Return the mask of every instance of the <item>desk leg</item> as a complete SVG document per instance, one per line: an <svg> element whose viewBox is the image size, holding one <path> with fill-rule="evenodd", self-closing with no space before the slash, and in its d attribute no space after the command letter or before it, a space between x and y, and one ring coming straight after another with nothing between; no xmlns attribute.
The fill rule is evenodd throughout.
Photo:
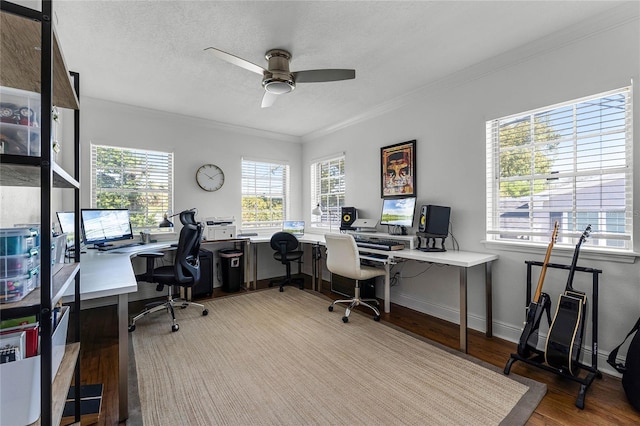
<svg viewBox="0 0 640 426"><path fill-rule="evenodd" d="M319 243L314 243L312 246L312 290L320 292L322 289L322 270L320 266L321 258L321 248Z"/></svg>
<svg viewBox="0 0 640 426"><path fill-rule="evenodd" d="M119 421L122 422L128 418L128 336L128 293L118 295L118 334L119 338L118 349L119 353L118 364L119 376L118 387L119 409Z"/></svg>
<svg viewBox="0 0 640 426"><path fill-rule="evenodd" d="M386 261L385 266L385 274L384 297L384 312L389 314L390 310L390 263Z"/></svg>
<svg viewBox="0 0 640 426"><path fill-rule="evenodd" d="M244 260L245 282L245 286L246 290L251 290L251 276L252 278L251 269L251 265L250 252L251 250L250 241L245 241L244 246L243 244Z"/></svg>
<svg viewBox="0 0 640 426"><path fill-rule="evenodd" d="M460 350L465 353L467 353L467 267L460 267Z"/></svg>
<svg viewBox="0 0 640 426"><path fill-rule="evenodd" d="M253 243L253 248L252 252L253 262L253 289L257 291L257 281L258 259L258 244Z"/></svg>
<svg viewBox="0 0 640 426"><path fill-rule="evenodd" d="M485 265L485 279L486 301L486 337L492 337L492 262L486 262Z"/></svg>

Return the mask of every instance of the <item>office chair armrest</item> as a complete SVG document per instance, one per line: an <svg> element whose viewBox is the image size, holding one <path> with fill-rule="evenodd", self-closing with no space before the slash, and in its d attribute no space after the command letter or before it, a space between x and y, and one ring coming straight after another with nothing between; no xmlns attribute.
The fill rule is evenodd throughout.
<svg viewBox="0 0 640 426"><path fill-rule="evenodd" d="M146 270L144 273L136 275L136 281L153 282L153 273L156 259L164 257L164 252L144 252L136 254L139 257L146 258Z"/></svg>

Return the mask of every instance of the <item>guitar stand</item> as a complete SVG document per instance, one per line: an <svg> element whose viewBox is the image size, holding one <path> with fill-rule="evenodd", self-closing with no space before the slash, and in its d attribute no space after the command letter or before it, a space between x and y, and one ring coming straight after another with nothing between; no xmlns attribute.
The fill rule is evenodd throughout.
<svg viewBox="0 0 640 426"><path fill-rule="evenodd" d="M593 278L592 298L591 333L592 337L591 348L591 365L586 365L579 362L574 363L581 369L587 371L586 376L579 374L575 376L567 371L550 366L545 363L545 352L534 348L530 348L534 355L527 358L523 357L517 353L512 353L504 369L504 374L509 375L513 363L517 361L521 361L525 363L556 374L567 379L580 383L580 387L575 404L579 409L584 409L586 392L596 377L601 380L602 374L597 367L598 293L598 280L599 274L603 272L597 269L580 267L576 267L575 271L591 273ZM525 306L529 306L531 299L531 265L542 266L543 262L531 261L524 261L527 265L527 302ZM548 263L546 267L569 270L571 266L565 265Z"/></svg>

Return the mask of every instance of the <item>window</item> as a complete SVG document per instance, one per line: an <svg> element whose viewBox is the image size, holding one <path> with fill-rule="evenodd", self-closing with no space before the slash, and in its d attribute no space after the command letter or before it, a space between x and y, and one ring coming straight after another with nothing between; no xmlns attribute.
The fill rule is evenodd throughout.
<svg viewBox="0 0 640 426"><path fill-rule="evenodd" d="M633 181L632 146L632 114L631 87L626 88L487 122L487 239L499 241L519 240L548 243L556 219L560 224L558 243L575 244L587 225L593 226L589 245L629 251L633 249L632 233L633 225L632 189Z"/></svg>
<svg viewBox="0 0 640 426"><path fill-rule="evenodd" d="M91 206L95 208L127 208L130 212L131 223L134 230L144 228L157 227L162 220L165 213L172 211L173 207L173 154L162 152L97 145L91 144Z"/></svg>
<svg viewBox="0 0 640 426"><path fill-rule="evenodd" d="M341 155L333 158L316 162L311 165L310 176L311 174L311 207L312 211L320 204L321 215L316 215L312 214L311 226L321 228L330 228L334 227L339 228L341 221L341 209L344 205L345 201L345 157L343 153Z"/></svg>
<svg viewBox="0 0 640 426"><path fill-rule="evenodd" d="M287 219L289 212L289 168L288 164L242 159L242 229L257 228L274 228L281 227L283 220Z"/></svg>

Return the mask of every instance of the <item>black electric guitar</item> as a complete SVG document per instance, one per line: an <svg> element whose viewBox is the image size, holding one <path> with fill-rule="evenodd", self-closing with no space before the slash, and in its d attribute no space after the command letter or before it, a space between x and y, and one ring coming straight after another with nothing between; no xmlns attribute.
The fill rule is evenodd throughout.
<svg viewBox="0 0 640 426"><path fill-rule="evenodd" d="M548 365L569 373L575 377L579 371L578 362L581 350L587 301L586 294L573 289L572 284L581 245L591 233L591 225L588 225L577 244L574 253L572 263L569 270L569 274L564 293L560 295L555 316L550 328L545 351L545 360Z"/></svg>
<svg viewBox="0 0 640 426"><path fill-rule="evenodd" d="M540 274L535 294L527 309L527 317L523 331L518 344L517 351L520 356L527 358L531 355L531 350L536 348L538 340L539 325L543 314L545 311L550 324L550 311L551 301L548 294L542 292L543 283L545 278L546 272L552 249L556 240L559 226L558 220L554 225L554 229L546 253Z"/></svg>

